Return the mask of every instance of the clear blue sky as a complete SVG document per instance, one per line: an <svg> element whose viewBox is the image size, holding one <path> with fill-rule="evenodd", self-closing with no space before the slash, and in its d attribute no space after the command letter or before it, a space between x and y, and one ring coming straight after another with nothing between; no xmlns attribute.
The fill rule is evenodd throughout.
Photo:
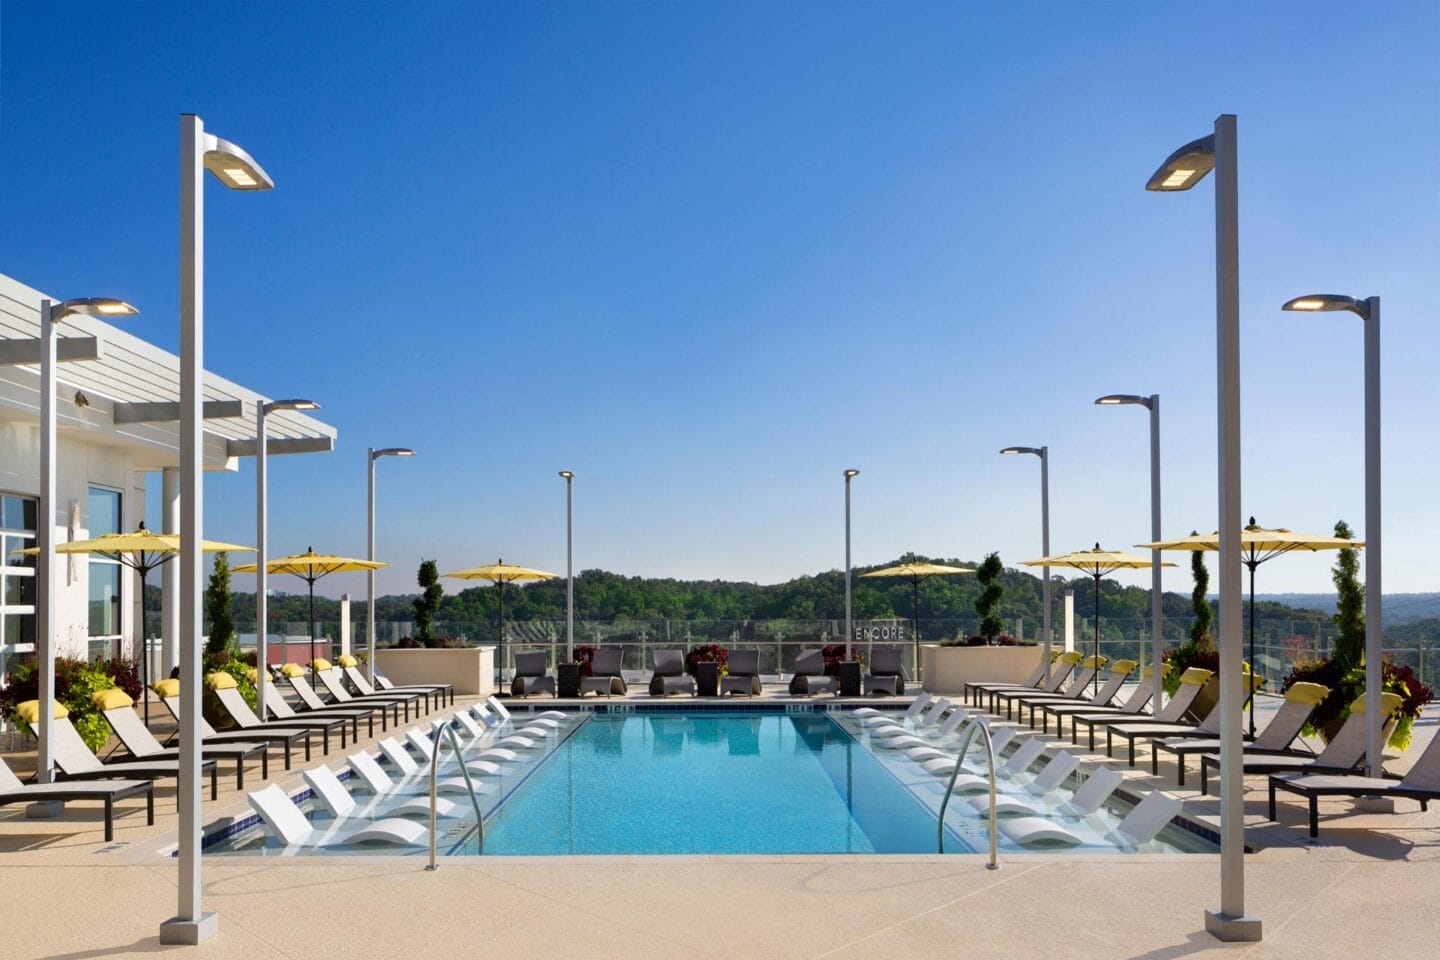
<svg viewBox="0 0 1440 960"><path fill-rule="evenodd" d="M278 184L264 196L208 192L207 361L212 370L273 395L314 396L342 435L333 455L281 459L272 469L273 548L363 553L366 446L413 445L419 459L381 463L381 590L409 589L420 556L452 568L496 559L564 571L564 490L557 469L576 470L577 565L640 574L778 580L843 564L841 469L855 465L855 560L876 563L908 549L969 558L997 548L1009 564L1039 555L1037 464L995 454L1004 444L1050 444L1054 549L1129 545L1148 539L1147 429L1141 410L1092 407L1102 392L1162 393L1166 533L1215 527L1213 190L1154 196L1142 184L1171 148L1208 132L1217 113L1240 116L1245 510L1267 525L1325 532L1338 517L1363 521L1360 321L1280 313L1285 298L1317 290L1385 296L1387 590L1434 590L1440 438L1434 400L1440 249L1440 4L571 5L5 4L0 9L0 270L56 295L120 294L143 308L134 331L173 350L177 339L177 114L190 111L261 159ZM207 481L207 533L251 539L254 480L250 465ZM1261 590L1329 590L1328 558L1284 558L1263 570ZM364 592L359 577L329 587Z"/></svg>

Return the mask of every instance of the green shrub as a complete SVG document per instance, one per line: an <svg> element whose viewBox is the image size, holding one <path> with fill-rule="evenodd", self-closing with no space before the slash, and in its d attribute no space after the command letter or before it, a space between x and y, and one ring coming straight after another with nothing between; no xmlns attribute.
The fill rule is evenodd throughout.
<svg viewBox="0 0 1440 960"><path fill-rule="evenodd" d="M91 694L117 686L114 678L102 668L80 660L61 658L55 662L55 699L69 710L69 719L91 751L99 751L109 739L110 729L102 714L90 701ZM9 686L0 693L0 703L19 729L33 735L29 727L14 714L16 704L38 698L38 670L34 659L29 659L12 672Z"/></svg>

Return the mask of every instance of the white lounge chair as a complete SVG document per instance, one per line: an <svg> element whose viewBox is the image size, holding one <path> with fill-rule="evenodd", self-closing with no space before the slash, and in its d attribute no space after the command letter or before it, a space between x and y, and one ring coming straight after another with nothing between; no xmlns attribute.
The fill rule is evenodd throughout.
<svg viewBox="0 0 1440 960"><path fill-rule="evenodd" d="M939 724L951 702L943 696L931 701L927 709L913 720L913 730L917 732L925 728ZM879 724L865 724L869 735L873 737L887 738L905 735L909 730L899 721L887 717Z"/></svg>
<svg viewBox="0 0 1440 960"><path fill-rule="evenodd" d="M943 777L947 778L953 773L960 758L954 754L945 754L941 756L922 761L920 765L925 771L937 777ZM1015 736L1017 732L1014 727L1005 727L997 732L993 732L991 741L994 754L998 758L1003 750Z"/></svg>
<svg viewBox="0 0 1440 960"><path fill-rule="evenodd" d="M1024 788L1031 794L1038 797L1044 797L1055 791L1078 766L1080 761L1076 755L1062 750L1053 757ZM997 795L997 816L1042 815L1045 809L1025 799L1011 795ZM968 801L971 806L982 817L989 817L989 797L975 797Z"/></svg>
<svg viewBox="0 0 1440 960"><path fill-rule="evenodd" d="M913 700L901 716L905 719L911 719L917 715L934 696L922 690ZM891 720L895 715L894 711L883 711L873 707L866 706L857 708L851 711L852 715L859 717L883 717Z"/></svg>
<svg viewBox="0 0 1440 960"><path fill-rule="evenodd" d="M875 746L880 749L893 750L934 747L936 742L953 736L957 728L969 715L965 708L957 708L950 713L933 735L922 736L914 734L904 734L893 737L876 739Z"/></svg>
<svg viewBox="0 0 1440 960"><path fill-rule="evenodd" d="M394 780L369 753L361 752L347 755L347 763L360 780L376 795L429 795L429 773L422 773L418 765L396 742L395 747L403 758L404 767L392 758L402 776ZM437 794L465 794L468 789L464 776L441 776L437 781ZM494 785L472 779L472 785L476 796L494 792Z"/></svg>
<svg viewBox="0 0 1440 960"><path fill-rule="evenodd" d="M427 842L429 836L427 828L412 821L396 818L368 822L354 830L346 821L340 820L329 830L316 830L302 811L277 783L265 788L248 794L250 805L271 830L287 847L353 845L372 842L393 845L415 846Z"/></svg>
<svg viewBox="0 0 1440 960"><path fill-rule="evenodd" d="M502 701L492 695L487 697L486 704L489 708L499 715L502 720L506 722L517 723ZM542 719L561 721L567 718L568 714L562 711L553 709L531 714L527 717L527 721Z"/></svg>
<svg viewBox="0 0 1440 960"><path fill-rule="evenodd" d="M320 801L334 818L381 819L388 816L403 817L428 817L430 808L428 796L416 796L396 802L386 802L377 797L363 807L354 798L333 770L323 764L302 772L302 776ZM449 799L436 796L436 817L455 817L463 814L463 809Z"/></svg>
<svg viewBox="0 0 1440 960"><path fill-rule="evenodd" d="M1181 810L1183 803L1180 799L1156 789L1134 807L1105 838L1120 847L1137 848L1152 840ZM1084 843L1083 839L1053 819L1042 817L1020 817L1012 820L1003 820L998 823L999 830L1008 839L1022 846L1078 846Z"/></svg>
<svg viewBox="0 0 1440 960"><path fill-rule="evenodd" d="M503 776L509 772L495 760L507 762L515 760L518 756L511 751L487 750L474 758L464 757L464 765L475 775ZM407 741L427 762L433 759L435 746L429 736L421 728L412 728L406 732ZM458 766L459 758L452 758L446 763L442 762L444 766Z"/></svg>
<svg viewBox="0 0 1440 960"><path fill-rule="evenodd" d="M1000 765L997 775L1002 774L1011 777L1026 770L1045 751L1046 743L1038 738L1031 738L1019 747L1010 757ZM954 792L960 794L989 790L989 777L966 773L960 773L954 779Z"/></svg>

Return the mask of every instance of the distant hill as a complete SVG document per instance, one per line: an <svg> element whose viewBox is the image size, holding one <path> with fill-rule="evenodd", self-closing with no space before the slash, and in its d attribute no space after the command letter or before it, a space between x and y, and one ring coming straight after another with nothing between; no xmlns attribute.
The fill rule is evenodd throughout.
<svg viewBox="0 0 1440 960"><path fill-rule="evenodd" d="M1440 617L1440 593L1398 593L1383 595L1382 610L1386 626L1395 626ZM1257 594L1257 600L1269 600L1291 607L1318 611L1327 614L1335 613L1336 594L1283 593L1279 594Z"/></svg>

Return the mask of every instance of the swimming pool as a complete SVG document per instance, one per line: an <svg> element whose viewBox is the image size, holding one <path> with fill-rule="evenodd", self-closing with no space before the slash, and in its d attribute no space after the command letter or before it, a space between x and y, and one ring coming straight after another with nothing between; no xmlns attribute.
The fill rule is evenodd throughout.
<svg viewBox="0 0 1440 960"><path fill-rule="evenodd" d="M518 712L511 724L465 746L467 762L495 770L477 775L485 824L484 855L727 854L935 854L937 818L946 783L896 751L880 749L853 712L796 705L785 710L618 705L573 713L498 764L480 758L530 721ZM424 854L425 845L339 844L349 825L330 816L317 799L302 792L297 799L321 843L285 847L251 817L206 840L206 853L279 855ZM446 794L456 808L438 824L437 845L440 854L473 855L481 852L471 800L461 784ZM1102 809L1065 823L1080 839L1079 852L1121 852L1111 833L1134 801L1119 791ZM946 853L973 852L987 848L990 827L976 805L957 795L946 816ZM1142 852L1214 852L1214 843L1174 823L1138 849ZM428 792L423 766L394 792L374 799L352 778L346 785L360 804L374 803L376 817L403 801ZM1024 774L1000 778L1000 792L1025 796ZM982 773L984 760L974 751L966 768ZM458 777L458 769L448 759L441 776ZM1026 849L1001 837L1001 852ZM383 761L398 778L394 762Z"/></svg>

